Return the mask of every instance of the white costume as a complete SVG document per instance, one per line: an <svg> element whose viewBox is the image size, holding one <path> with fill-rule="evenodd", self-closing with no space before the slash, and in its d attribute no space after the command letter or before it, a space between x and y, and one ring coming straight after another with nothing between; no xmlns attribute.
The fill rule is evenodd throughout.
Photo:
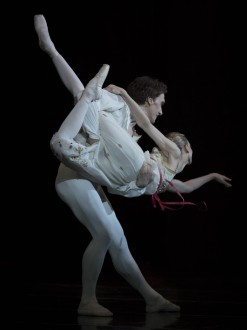
<svg viewBox="0 0 247 330"><path fill-rule="evenodd" d="M73 170L85 177L101 185L106 186L110 193L122 195L126 197L136 197L145 194L152 195L157 192L162 192L167 188L166 179L172 180L175 173L164 168L162 164L162 158L157 148L150 159L149 151L144 152L136 142L131 137L127 132L128 127L130 123L130 111L127 105L120 96L108 92L104 89L101 99L90 103L81 128L96 142L92 144L87 144L83 135L79 134L73 139L67 137L59 133L54 134L51 140L51 147L58 159ZM136 186L136 178L144 162L150 163L155 174L154 178L150 184L144 188L140 188Z"/></svg>

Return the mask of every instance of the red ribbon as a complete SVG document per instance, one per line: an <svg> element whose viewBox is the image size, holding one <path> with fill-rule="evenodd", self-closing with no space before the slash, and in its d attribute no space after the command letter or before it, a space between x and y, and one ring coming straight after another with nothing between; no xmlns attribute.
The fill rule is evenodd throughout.
<svg viewBox="0 0 247 330"><path fill-rule="evenodd" d="M200 209L200 210L205 211L208 209L206 204L204 201L203 203L205 207L204 209L201 208L196 204L192 202L185 201L182 195L181 194L175 187L172 183L172 182L166 179L166 180L169 184L174 190L181 199L183 201L177 202L170 202L162 201L159 197L158 193L157 192L151 196L152 198L152 203L154 208L156 208L156 202L158 203L162 211L163 211L166 209L168 209L174 211L181 209L185 206L183 205L190 205L195 206ZM162 173L159 167L160 177L160 185L162 181ZM171 205L178 205L181 207L177 208L170 207L170 205Z"/></svg>

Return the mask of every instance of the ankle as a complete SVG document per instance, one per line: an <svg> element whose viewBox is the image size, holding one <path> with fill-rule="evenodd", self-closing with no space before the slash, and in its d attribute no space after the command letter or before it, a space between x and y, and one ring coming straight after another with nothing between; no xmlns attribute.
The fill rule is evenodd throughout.
<svg viewBox="0 0 247 330"><path fill-rule="evenodd" d="M50 37L47 24L45 18L44 19L43 15L35 15L34 20L34 24L35 30L38 36L39 42L39 47L51 57L58 55L58 52L57 52L53 42L52 41Z"/></svg>

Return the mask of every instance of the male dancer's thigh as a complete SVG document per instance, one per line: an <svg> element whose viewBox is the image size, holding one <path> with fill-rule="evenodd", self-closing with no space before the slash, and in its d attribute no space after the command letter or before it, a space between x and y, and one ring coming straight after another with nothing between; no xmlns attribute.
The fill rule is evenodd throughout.
<svg viewBox="0 0 247 330"><path fill-rule="evenodd" d="M93 184L89 181L84 179L70 179L56 184L56 190L58 195L64 203L66 203L80 222L85 225L92 235L93 236L97 235L102 232L107 232L110 237L114 240L119 240L119 236L123 236L123 230L114 212L111 207L107 201L103 202L102 201L96 189Z"/></svg>

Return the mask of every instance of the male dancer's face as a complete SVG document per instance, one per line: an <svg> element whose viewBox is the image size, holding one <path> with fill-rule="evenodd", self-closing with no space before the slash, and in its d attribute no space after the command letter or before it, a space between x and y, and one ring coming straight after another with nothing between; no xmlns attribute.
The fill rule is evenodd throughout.
<svg viewBox="0 0 247 330"><path fill-rule="evenodd" d="M149 97L145 103L145 112L152 124L154 124L158 116L160 116L163 114L162 107L164 106L165 102L165 96L164 94L160 94L157 98L154 99L150 98Z"/></svg>

